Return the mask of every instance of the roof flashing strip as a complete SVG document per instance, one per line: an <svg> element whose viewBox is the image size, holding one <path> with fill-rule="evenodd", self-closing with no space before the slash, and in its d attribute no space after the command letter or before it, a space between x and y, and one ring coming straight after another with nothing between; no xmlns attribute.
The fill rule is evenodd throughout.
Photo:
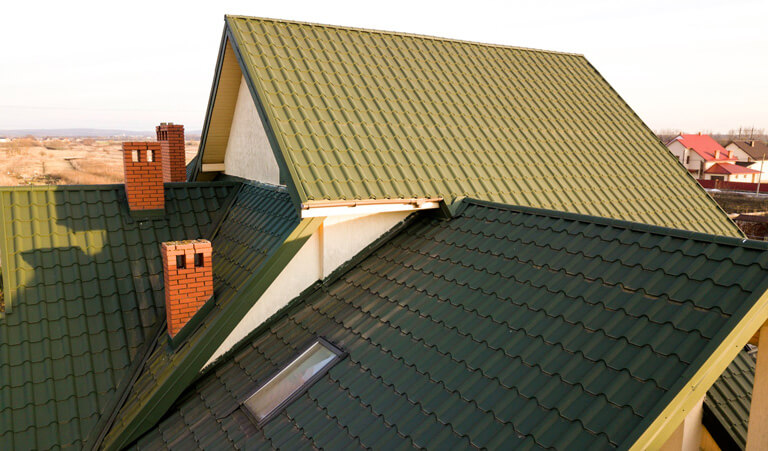
<svg viewBox="0 0 768 451"><path fill-rule="evenodd" d="M431 198L389 199L381 199L326 201L312 201L301 204L301 218L321 217L356 214L371 214L387 212L424 210L439 208L443 198L439 197Z"/></svg>

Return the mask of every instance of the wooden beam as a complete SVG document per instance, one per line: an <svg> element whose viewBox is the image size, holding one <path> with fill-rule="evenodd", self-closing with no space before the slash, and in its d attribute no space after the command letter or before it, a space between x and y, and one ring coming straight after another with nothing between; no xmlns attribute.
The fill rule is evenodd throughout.
<svg viewBox="0 0 768 451"><path fill-rule="evenodd" d="M702 438L702 427L703 404L703 397L698 403L688 414L675 431L659 450L663 451L699 451Z"/></svg>
<svg viewBox="0 0 768 451"><path fill-rule="evenodd" d="M768 325L764 324L759 331L759 338L756 367L751 400L746 447L746 451L751 451L764 450L768 449ZM765 352L761 352L759 348L759 342L766 344Z"/></svg>
<svg viewBox="0 0 768 451"><path fill-rule="evenodd" d="M225 170L225 164L223 163L203 163L202 166L202 172L220 172Z"/></svg>

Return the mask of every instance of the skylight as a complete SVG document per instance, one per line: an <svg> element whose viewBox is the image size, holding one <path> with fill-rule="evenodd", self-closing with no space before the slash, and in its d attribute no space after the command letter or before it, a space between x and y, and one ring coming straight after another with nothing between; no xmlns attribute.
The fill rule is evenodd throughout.
<svg viewBox="0 0 768 451"><path fill-rule="evenodd" d="M306 391L312 384L326 373L343 356L342 352L326 341L319 339L311 346L247 398L243 405L253 416L259 424L263 424L279 412L291 401Z"/></svg>

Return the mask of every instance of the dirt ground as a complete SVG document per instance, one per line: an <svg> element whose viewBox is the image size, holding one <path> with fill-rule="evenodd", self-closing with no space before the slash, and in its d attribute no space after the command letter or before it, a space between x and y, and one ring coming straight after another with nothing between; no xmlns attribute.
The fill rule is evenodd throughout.
<svg viewBox="0 0 768 451"><path fill-rule="evenodd" d="M0 186L35 185L107 184L123 183L123 174L121 141L102 139L60 139L38 140L30 138L18 138L10 142L0 143ZM198 150L198 141L186 141L186 162L190 161Z"/></svg>

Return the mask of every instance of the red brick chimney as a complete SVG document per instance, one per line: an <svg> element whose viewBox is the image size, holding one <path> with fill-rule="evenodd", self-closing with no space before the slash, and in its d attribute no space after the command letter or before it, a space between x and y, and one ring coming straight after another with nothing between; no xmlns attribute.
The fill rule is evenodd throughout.
<svg viewBox="0 0 768 451"><path fill-rule="evenodd" d="M157 140L162 146L164 182L186 182L185 146L184 125L169 123L162 123L156 127Z"/></svg>
<svg viewBox="0 0 768 451"><path fill-rule="evenodd" d="M161 244L161 252L163 261L167 324L168 332L171 337L175 336L189 320L213 294L212 263L212 250L210 240L195 240L166 242Z"/></svg>
<svg viewBox="0 0 768 451"><path fill-rule="evenodd" d="M163 210L165 202L163 179L161 148L160 142L124 142L122 146L123 150L124 164L125 186L130 211L146 211Z"/></svg>

